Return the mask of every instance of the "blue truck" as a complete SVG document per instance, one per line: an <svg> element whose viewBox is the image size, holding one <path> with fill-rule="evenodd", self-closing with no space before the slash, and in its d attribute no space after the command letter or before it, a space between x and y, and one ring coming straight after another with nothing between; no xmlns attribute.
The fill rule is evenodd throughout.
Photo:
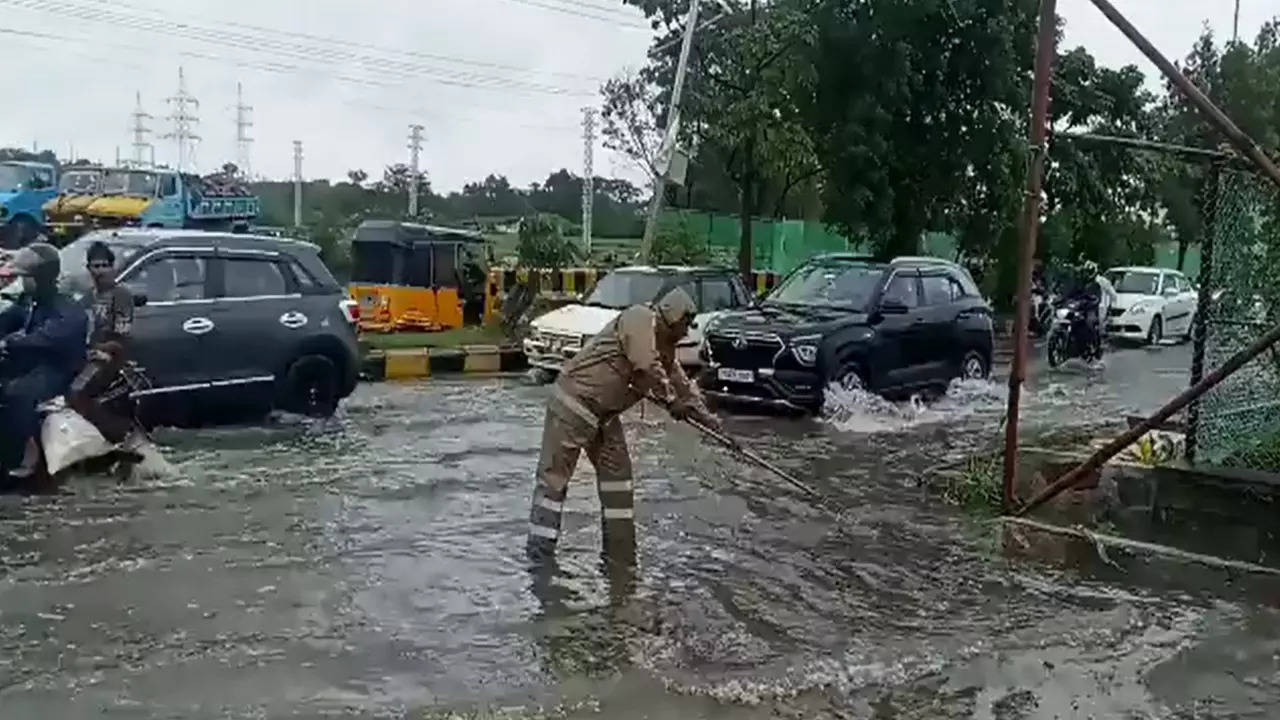
<svg viewBox="0 0 1280 720"><path fill-rule="evenodd" d="M57 171L54 166L46 163L23 161L0 161L0 248L13 249L30 243L41 233L45 223L43 206L57 195Z"/></svg>

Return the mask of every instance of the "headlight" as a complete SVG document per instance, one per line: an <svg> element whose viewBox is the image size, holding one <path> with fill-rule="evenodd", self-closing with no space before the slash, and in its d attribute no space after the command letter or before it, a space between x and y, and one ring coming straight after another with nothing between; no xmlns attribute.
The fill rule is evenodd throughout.
<svg viewBox="0 0 1280 720"><path fill-rule="evenodd" d="M1057 318L1065 320L1070 318L1071 314L1071 308L1058 308L1055 314Z"/></svg>
<svg viewBox="0 0 1280 720"><path fill-rule="evenodd" d="M1135 315L1141 315L1145 314L1151 310L1151 303L1139 303L1131 308L1130 312Z"/></svg>
<svg viewBox="0 0 1280 720"><path fill-rule="evenodd" d="M818 350L818 344L821 340L821 335L813 335L793 338L791 342L791 350L793 355L801 365L808 366L813 366L816 362L816 358Z"/></svg>

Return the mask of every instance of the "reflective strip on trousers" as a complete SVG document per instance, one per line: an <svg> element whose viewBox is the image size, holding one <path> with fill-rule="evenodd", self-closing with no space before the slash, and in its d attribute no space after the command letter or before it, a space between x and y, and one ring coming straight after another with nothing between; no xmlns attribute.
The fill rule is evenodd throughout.
<svg viewBox="0 0 1280 720"><path fill-rule="evenodd" d="M544 483L535 480L529 520L529 533L528 544L530 550L541 549L553 549L559 537L564 499L567 493L563 491L558 493L549 489Z"/></svg>

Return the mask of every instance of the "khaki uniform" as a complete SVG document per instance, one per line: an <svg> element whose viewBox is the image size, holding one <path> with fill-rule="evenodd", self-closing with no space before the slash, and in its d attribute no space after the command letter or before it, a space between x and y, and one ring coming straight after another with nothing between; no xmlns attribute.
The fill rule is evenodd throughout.
<svg viewBox="0 0 1280 720"><path fill-rule="evenodd" d="M530 519L529 552L536 557L553 552L560 533L561 515L570 480L583 450L596 470L606 551L634 551L634 530L632 469L620 415L650 394L668 402L678 399L695 405L699 413L709 415L696 389L675 360L676 339L668 328L681 317L697 311L685 291L677 289L665 296L656 308L638 305L626 309L563 367L548 402Z"/></svg>

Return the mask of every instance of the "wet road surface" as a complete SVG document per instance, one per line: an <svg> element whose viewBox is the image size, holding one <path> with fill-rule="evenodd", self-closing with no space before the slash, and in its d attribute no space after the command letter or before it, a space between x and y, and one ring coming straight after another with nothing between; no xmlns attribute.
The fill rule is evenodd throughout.
<svg viewBox="0 0 1280 720"><path fill-rule="evenodd" d="M335 420L317 424L285 419L260 427L160 434L179 475L168 480L124 486L86 477L55 498L0 499L0 707L4 718L510 717L515 718L874 718L1273 717L1280 711L1280 618L1265 592L1238 577L1157 561L1123 574L1098 561L1069 564L1007 557L997 530L919 491L916 479L928 466L997 443L1003 383L966 385L929 408L846 397L844 411L827 420L733 418L729 429L827 495L836 515L724 455L651 409L626 418L636 466L639 566L633 573L602 563L593 476L585 463L571 486L557 571L549 582L528 574L522 552L545 390L513 379L363 386ZM1183 347L1113 353L1101 369L1035 370L1027 403L1029 424L1082 423L1156 405L1186 385Z"/></svg>

